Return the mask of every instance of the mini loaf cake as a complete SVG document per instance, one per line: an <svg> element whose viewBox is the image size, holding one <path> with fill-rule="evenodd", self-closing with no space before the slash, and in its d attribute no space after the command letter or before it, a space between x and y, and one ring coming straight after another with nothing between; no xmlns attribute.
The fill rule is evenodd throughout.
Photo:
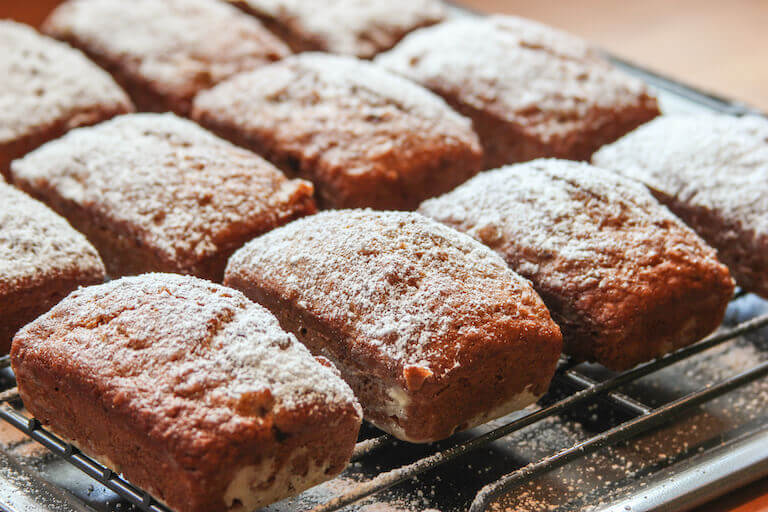
<svg viewBox="0 0 768 512"><path fill-rule="evenodd" d="M284 328L297 334L313 353L326 356L335 363L360 400L367 420L399 438L413 442L431 442L526 406L546 391L561 352L562 338L543 303L527 281L508 269L501 258L473 239L414 213L343 210L327 212L301 219L258 238L234 254L228 265L225 282L274 311Z"/></svg>
<svg viewBox="0 0 768 512"><path fill-rule="evenodd" d="M647 185L655 196L718 250L719 257L728 266L739 284L745 289L768 298L768 120L760 117L735 118L730 116L698 115L694 116L664 116L593 155L597 164L638 180Z"/></svg>
<svg viewBox="0 0 768 512"><path fill-rule="evenodd" d="M104 267L96 251L81 234L74 230L67 222L44 205L0 180L0 263L0 355L7 354L10 348L11 341L17 330L46 311L78 286L103 282L105 275Z"/></svg>
<svg viewBox="0 0 768 512"><path fill-rule="evenodd" d="M351 0L228 0L246 11L260 18L266 26L285 41L296 51L316 50L368 58L393 46L409 32L415 29L441 22L446 16L446 9L439 0L387 0L383 1Z"/></svg>
<svg viewBox="0 0 768 512"><path fill-rule="evenodd" d="M612 141L659 114L657 103L640 81L623 74L606 62L599 53L577 38L531 21L513 17L492 17L481 19L464 19L448 22L414 32L391 51L379 56L376 62L429 88L441 95L457 110L472 119L485 149L485 169L541 157L553 157L584 160L603 144Z"/></svg>
<svg viewBox="0 0 768 512"><path fill-rule="evenodd" d="M481 169L482 150L468 120L455 113L438 97L417 85L366 62L349 57L309 53L299 55L250 73L242 74L198 96L192 113L195 119L221 136L255 151L288 172L314 181L321 206L333 208L366 206L381 209L413 209L424 199L447 191L474 175Z"/></svg>
<svg viewBox="0 0 768 512"><path fill-rule="evenodd" d="M139 109L162 112L170 110L185 116L195 94L241 71L253 69L284 57L290 53L289 49L255 19L217 0L68 0L55 10L42 27L46 32L79 48L112 74L131 96Z"/></svg>
<svg viewBox="0 0 768 512"><path fill-rule="evenodd" d="M271 313L246 299L241 293L196 278L167 274L147 274L78 290L18 333L13 343L12 365L25 406L42 423L179 512L249 512L335 476L346 466L355 444L362 414L352 392L327 360L315 359L293 336L283 331Z"/></svg>
<svg viewBox="0 0 768 512"><path fill-rule="evenodd" d="M87 236L100 252L111 277L154 271L163 271L190 274L215 280L221 279L228 258L234 250L255 236L298 217L315 211L312 184L299 180L289 180L276 168L256 155L221 140L191 122L169 114L134 114L119 117L98 126L74 130L62 138L47 144L12 164L12 178L17 185L47 203Z"/></svg>
<svg viewBox="0 0 768 512"><path fill-rule="evenodd" d="M0 75L3 81L0 90L0 174L7 176L10 162L48 141L58 137L70 129L79 126L90 125L133 110L130 100L109 75L79 52L64 44L38 34L30 27L9 21L0 20Z"/></svg>
<svg viewBox="0 0 768 512"><path fill-rule="evenodd" d="M698 340L719 326L734 289L728 269L717 261L714 250L655 200L641 184L587 164L558 160L539 160L483 173L450 193L424 203L418 211L468 234L500 253L512 269L531 280L562 330L567 352L579 358L596 361L614 370L623 370Z"/></svg>

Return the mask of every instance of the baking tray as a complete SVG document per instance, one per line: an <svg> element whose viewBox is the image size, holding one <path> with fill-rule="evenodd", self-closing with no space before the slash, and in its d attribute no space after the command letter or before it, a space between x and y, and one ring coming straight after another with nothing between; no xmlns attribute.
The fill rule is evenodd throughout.
<svg viewBox="0 0 768 512"><path fill-rule="evenodd" d="M703 345L712 348L686 351L674 361L651 363L646 376L628 381L612 393L589 393L594 382L608 382L617 376L597 366L584 364L572 368L566 360L552 391L534 407L430 445L414 445L390 439L372 427L364 427L354 462L337 479L267 508L270 512L337 508L327 505L335 499L362 496L378 488L382 490L345 508L367 512L497 510L534 511L610 511L686 510L768 474L768 379L762 378L768 371L768 328L753 326L742 335L717 338ZM80 455L64 445L48 444L64 457L58 457L27 435L42 435L38 425L23 420L15 427L0 420L0 510L11 512L41 511L58 512L119 512L159 506L143 493L117 493L98 481L120 490L121 480L106 469L92 466L93 479L71 463ZM611 56L617 65L645 80L658 92L664 113L718 112L732 115L761 114L750 107L694 89ZM738 294L730 305L721 332L755 319L762 325L768 324L768 303L752 295ZM586 388L589 398L505 436L473 445L478 438L496 437L496 431L525 422L531 415L544 413ZM11 370L0 370L0 391L13 385ZM693 394L702 399L668 413L656 409L684 403ZM629 428L645 419L654 420L634 431ZM120 496L135 496L136 506Z"/></svg>

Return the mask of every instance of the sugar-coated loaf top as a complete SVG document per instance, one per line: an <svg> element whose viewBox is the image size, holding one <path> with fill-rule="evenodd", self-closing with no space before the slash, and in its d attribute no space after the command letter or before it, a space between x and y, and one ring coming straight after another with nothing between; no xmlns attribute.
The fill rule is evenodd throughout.
<svg viewBox="0 0 768 512"><path fill-rule="evenodd" d="M430 217L460 229L498 251L521 274L532 279L539 289L573 297L578 304L597 299L601 308L626 308L654 288L642 285L669 276L695 278L700 273L719 279L725 290L732 286L727 269L717 261L714 250L652 197L643 185L606 170L582 163L551 159L542 159L483 173L442 197L424 202L419 211Z"/></svg>
<svg viewBox="0 0 768 512"><path fill-rule="evenodd" d="M249 10L260 16L274 20L283 25L291 32L301 35L316 47L334 53L369 57L392 46L402 35L417 27L439 22L446 16L446 9L439 0L389 0L380 2L367 0L229 0L234 3L244 4Z"/></svg>
<svg viewBox="0 0 768 512"><path fill-rule="evenodd" d="M61 217L44 205L11 186L0 182L0 252L0 293L4 295L57 278L85 278L90 279L104 276L104 267L98 254L85 237L76 231Z"/></svg>
<svg viewBox="0 0 768 512"><path fill-rule="evenodd" d="M346 342L353 358L379 360L396 375L401 375L405 366L417 365L439 376L471 359L473 350L483 343L515 344L524 339L559 341L560 334L539 297L527 281L511 271L500 257L471 238L415 213L362 210L340 210L325 212L296 221L252 241L232 256L226 278L254 276L261 286L284 297L296 308L317 317Z"/></svg>
<svg viewBox="0 0 768 512"><path fill-rule="evenodd" d="M392 50L377 57L376 62L470 108L488 113L507 122L514 122L545 138L572 131L577 124L586 120L590 111L596 108L611 109L635 105L644 101L654 101L646 97L647 91L643 83L616 70L593 49L580 39L532 21L509 16L498 16L482 19L457 19L413 32Z"/></svg>
<svg viewBox="0 0 768 512"><path fill-rule="evenodd" d="M439 97L424 88L365 61L350 57L313 53L304 53L249 73L243 73L198 96L194 110L203 110L216 118L225 118L243 130L280 141L286 150L293 149L308 158L321 158L328 165L337 165L349 174L357 173L355 163L364 168L377 160L377 155L387 155L398 143L404 148L415 146L417 141L431 140L444 146L469 145L480 151L477 137L472 130L470 121L456 113ZM408 158L409 152L404 150L402 158Z"/></svg>
<svg viewBox="0 0 768 512"><path fill-rule="evenodd" d="M596 164L640 181L664 194L696 207L705 208L741 224L744 229L753 230L757 236L768 236L768 120L758 116L739 117L704 114L663 116L641 127L595 154L593 160Z"/></svg>
<svg viewBox="0 0 768 512"><path fill-rule="evenodd" d="M359 408L351 391L332 366L320 364L294 336L283 331L273 315L234 290L192 277L167 274L145 274L75 291L50 311L20 331L14 342L13 357L16 365L28 358L56 365L67 364L72 379L82 379L97 390L100 401L152 423L142 426L176 443L222 435L236 439L245 432L270 427L270 421L280 422L280 415L320 407L325 410Z"/></svg>
<svg viewBox="0 0 768 512"><path fill-rule="evenodd" d="M29 154L12 165L12 177L41 196L54 195L87 210L102 221L121 228L160 252L162 256L185 267L228 248L229 244L250 233L266 231L289 218L297 204L302 205L312 196L312 184L299 180L289 180L278 170L260 157L216 137L193 123L170 114L134 114L119 117L94 127L77 129Z"/></svg>
<svg viewBox="0 0 768 512"><path fill-rule="evenodd" d="M64 44L39 34L28 26L5 20L0 20L0 75L2 79L0 90L0 144L6 143L48 129L58 121L66 121L69 127L79 126L84 118L89 119L102 111L114 113L131 111L133 107L126 95L106 72L90 61L80 52Z"/></svg>
<svg viewBox="0 0 768 512"><path fill-rule="evenodd" d="M54 11L44 25L46 31L58 38L73 42L103 61L150 82L162 93L175 97L190 97L197 91L208 87L236 73L257 67L278 59L290 53L286 46L262 26L259 21L222 2L215 0L69 0Z"/></svg>

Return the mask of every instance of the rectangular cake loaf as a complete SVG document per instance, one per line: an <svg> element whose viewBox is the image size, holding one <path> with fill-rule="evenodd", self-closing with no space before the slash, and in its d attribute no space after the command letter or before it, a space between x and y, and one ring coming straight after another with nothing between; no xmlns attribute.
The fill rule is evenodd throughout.
<svg viewBox="0 0 768 512"><path fill-rule="evenodd" d="M448 194L425 202L418 211L472 236L498 252L513 269L531 281L563 331L566 351L576 357L598 362L620 371L694 342L713 331L721 323L734 286L727 268L716 259L715 251L652 197L641 184L587 164L551 159L520 164L485 172Z"/></svg>
<svg viewBox="0 0 768 512"><path fill-rule="evenodd" d="M600 52L578 38L530 20L508 16L495 16L486 18L460 18L413 32L393 49L378 56L375 62L436 92L461 113L471 118L485 150L485 169L542 157L553 157L585 161L599 147L616 139L659 114L656 100L641 81L621 72L606 61Z"/></svg>
<svg viewBox="0 0 768 512"><path fill-rule="evenodd" d="M263 308L250 302L241 293L197 278L166 274L147 274L80 289L18 333L13 342L12 365L25 406L44 425L120 473L177 512L244 512L256 509L333 477L345 467L353 450L361 420L360 406L328 360L316 359Z"/></svg>
<svg viewBox="0 0 768 512"><path fill-rule="evenodd" d="M312 184L301 180L289 180L275 167L258 156L218 138L193 123L170 114L131 114L91 127L74 130L62 138L47 144L12 164L12 178L15 184L51 206L88 237L99 251L111 277L157 271L191 274L214 280L222 278L227 259L234 251L251 238L298 217L315 211Z"/></svg>
<svg viewBox="0 0 768 512"><path fill-rule="evenodd" d="M312 350L334 362L361 402L367 420L399 438L413 442L430 442L525 407L547 390L561 352L561 334L543 303L527 281L507 268L502 258L469 237L414 213L345 210L325 212L301 219L254 240L233 255L227 268L225 282L273 311L283 325Z"/></svg>

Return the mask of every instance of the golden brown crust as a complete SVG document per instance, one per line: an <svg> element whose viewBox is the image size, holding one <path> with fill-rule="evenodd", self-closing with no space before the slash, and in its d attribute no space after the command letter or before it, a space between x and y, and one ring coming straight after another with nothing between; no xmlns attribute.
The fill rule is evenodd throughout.
<svg viewBox="0 0 768 512"><path fill-rule="evenodd" d="M96 245L103 257L109 273L114 277L152 271L185 273L220 281L229 255L251 238L298 217L315 212L312 184L301 180L289 180L276 168L256 155L221 140L191 122L169 114L135 114L121 117L94 127L77 130L13 163L12 172L14 182L65 216Z"/></svg>
<svg viewBox="0 0 768 512"><path fill-rule="evenodd" d="M11 161L76 127L90 125L133 110L130 100L110 76L79 52L62 43L36 33L31 27L0 19L0 76L4 76L0 94L0 174L7 176Z"/></svg>
<svg viewBox="0 0 768 512"><path fill-rule="evenodd" d="M613 369L625 369L696 341L716 328L720 323L733 291L733 282L726 267L717 261L714 251L655 200L642 185L589 165L559 160L538 160L483 173L445 196L425 202L418 211L470 235L498 251L513 269L531 280L562 329L567 352L579 357L599 362Z"/></svg>
<svg viewBox="0 0 768 512"><path fill-rule="evenodd" d="M468 120L455 113L438 97L416 85L363 61L346 57L317 54L302 54L250 73L240 75L198 96L193 109L193 118L219 135L263 155L287 172L314 181L320 205L327 208L366 207L381 209L413 209L424 199L448 191L480 170L482 151Z"/></svg>
<svg viewBox="0 0 768 512"><path fill-rule="evenodd" d="M0 285L0 354L6 354L10 348L11 341L17 330L46 311L78 286L98 283L104 281L104 267L96 251L81 234L76 232L67 222L43 205L10 186L0 182Z"/></svg>
<svg viewBox="0 0 768 512"><path fill-rule="evenodd" d="M515 274L491 251L463 235L413 213L347 210L326 212L299 220L250 242L231 258L225 278L226 285L238 288L276 313L280 321L315 353L326 356L336 364L361 401L368 420L399 437L416 443L443 439L456 431L527 405L547 389L561 350L561 336L545 307L527 282Z"/></svg>
<svg viewBox="0 0 768 512"><path fill-rule="evenodd" d="M454 20L414 32L392 50L377 57L376 63L405 76L440 94L458 111L471 118L485 149L485 169L541 157L554 157L578 160L588 159L592 152L659 114L657 103L641 82L616 70L595 50L579 39L529 20L512 17L495 16L490 18Z"/></svg>
<svg viewBox="0 0 768 512"><path fill-rule="evenodd" d="M195 94L237 73L259 67L284 57L290 53L289 49L255 19L215 0L131 0L69 0L57 8L44 23L45 32L80 49L112 74L131 96L139 109L160 112L171 110L181 115L187 115Z"/></svg>
<svg viewBox="0 0 768 512"><path fill-rule="evenodd" d="M25 406L44 424L82 448L85 452L102 459L179 512L215 512L238 509L234 496L242 501L261 496L279 499L341 472L352 452L361 420L360 408L350 390L332 369L318 363L294 337L282 331L273 316L237 292L195 278L154 273L79 290L17 335L13 344L12 363ZM248 494L233 493L233 482L249 472L254 479L244 481ZM289 471L288 482L273 477Z"/></svg>
<svg viewBox="0 0 768 512"><path fill-rule="evenodd" d="M444 21L448 11L440 0L388 0L384 2L376 2L353 0L227 0L247 12L258 17L270 30L287 43L295 51L321 51L367 58L392 47L408 33L416 29Z"/></svg>

